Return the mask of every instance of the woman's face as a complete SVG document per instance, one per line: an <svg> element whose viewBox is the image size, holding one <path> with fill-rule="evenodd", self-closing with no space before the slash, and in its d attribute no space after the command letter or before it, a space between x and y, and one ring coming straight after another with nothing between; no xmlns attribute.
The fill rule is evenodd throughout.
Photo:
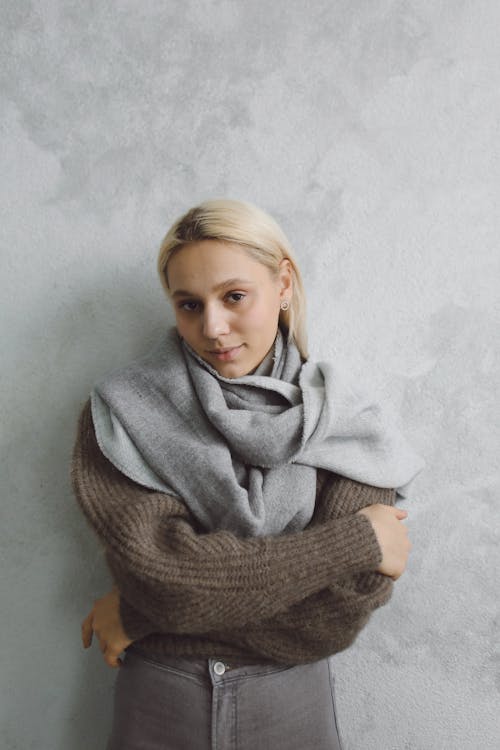
<svg viewBox="0 0 500 750"><path fill-rule="evenodd" d="M271 349L277 332L281 300L291 300L292 288L291 264L288 259L281 260L279 277L273 279L268 268L252 258L240 246L216 240L203 240L185 246L174 254L167 264L167 274L178 332L197 354L224 377L235 378L248 374L256 368ZM217 354L222 349L230 351Z"/></svg>

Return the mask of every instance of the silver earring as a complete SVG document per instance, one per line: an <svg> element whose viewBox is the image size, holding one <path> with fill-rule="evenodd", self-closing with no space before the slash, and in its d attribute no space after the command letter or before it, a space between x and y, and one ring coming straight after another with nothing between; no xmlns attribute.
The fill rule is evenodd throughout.
<svg viewBox="0 0 500 750"><path fill-rule="evenodd" d="M289 306L289 302L287 300L283 300L280 305L281 310L288 310Z"/></svg>

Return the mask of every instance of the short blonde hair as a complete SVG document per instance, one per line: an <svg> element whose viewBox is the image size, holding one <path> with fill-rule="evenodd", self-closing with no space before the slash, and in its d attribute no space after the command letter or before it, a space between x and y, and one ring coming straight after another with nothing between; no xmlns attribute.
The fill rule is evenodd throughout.
<svg viewBox="0 0 500 750"><path fill-rule="evenodd" d="M302 357L307 360L306 304L304 288L298 265L286 236L275 220L268 214L250 202L225 199L214 199L205 201L190 209L173 223L162 241L159 253L157 267L163 287L170 299L170 293L167 274L167 265L172 255L186 245L206 239L212 239L239 244L251 257L269 268L273 277L278 275L280 261L285 258L290 261L293 283L293 291L288 310L280 310L280 322L288 330L287 341L294 341Z"/></svg>

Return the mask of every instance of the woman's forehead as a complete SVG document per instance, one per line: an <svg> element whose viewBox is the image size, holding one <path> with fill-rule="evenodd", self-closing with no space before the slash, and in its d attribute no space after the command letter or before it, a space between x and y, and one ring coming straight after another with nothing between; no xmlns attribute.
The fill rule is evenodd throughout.
<svg viewBox="0 0 500 750"><path fill-rule="evenodd" d="M173 256L169 262L168 274L171 288L174 294L185 293L187 289L176 289L177 286L183 286L190 281L209 283L214 291L225 285L238 284L250 284L259 282L269 270L266 266L248 254L243 248L214 242L209 246L206 240L202 243L194 243L186 246Z"/></svg>

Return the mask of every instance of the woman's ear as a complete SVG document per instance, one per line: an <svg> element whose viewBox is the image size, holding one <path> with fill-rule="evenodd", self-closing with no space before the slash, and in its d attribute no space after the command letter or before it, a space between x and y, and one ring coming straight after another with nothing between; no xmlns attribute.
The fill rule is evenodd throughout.
<svg viewBox="0 0 500 750"><path fill-rule="evenodd" d="M279 272L281 287L281 291L285 297L289 300L293 292L293 280L291 264L288 258L283 258L279 265L280 269Z"/></svg>

